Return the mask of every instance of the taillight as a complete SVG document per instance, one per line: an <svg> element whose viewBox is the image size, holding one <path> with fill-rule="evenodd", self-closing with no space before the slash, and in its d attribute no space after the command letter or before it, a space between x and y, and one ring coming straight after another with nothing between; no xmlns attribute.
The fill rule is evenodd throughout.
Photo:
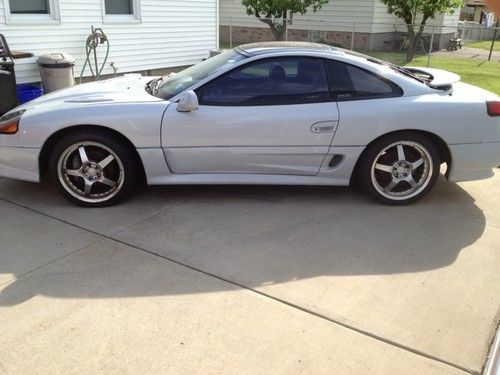
<svg viewBox="0 0 500 375"><path fill-rule="evenodd" d="M488 115L493 116L500 116L500 101L489 101L485 104L487 104L487 109Z"/></svg>

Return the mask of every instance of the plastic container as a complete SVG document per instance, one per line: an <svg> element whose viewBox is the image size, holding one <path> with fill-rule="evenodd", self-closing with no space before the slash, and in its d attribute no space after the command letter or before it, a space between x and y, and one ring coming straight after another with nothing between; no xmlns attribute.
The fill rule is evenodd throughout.
<svg viewBox="0 0 500 375"><path fill-rule="evenodd" d="M38 59L38 63L44 92L47 93L61 89L74 86L74 71L75 59L71 56L63 52L54 52L42 55Z"/></svg>
<svg viewBox="0 0 500 375"><path fill-rule="evenodd" d="M18 84L17 87L17 97L19 104L23 104L39 97L43 95L44 91L40 88L34 85L30 84Z"/></svg>

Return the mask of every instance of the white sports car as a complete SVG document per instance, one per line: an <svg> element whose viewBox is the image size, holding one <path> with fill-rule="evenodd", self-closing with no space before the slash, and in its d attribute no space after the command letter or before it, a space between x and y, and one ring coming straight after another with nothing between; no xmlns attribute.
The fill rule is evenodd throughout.
<svg viewBox="0 0 500 375"><path fill-rule="evenodd" d="M132 75L81 85L49 94L12 110L0 118L0 176L38 182L48 175L64 196L78 204L86 206L101 206L113 204L126 196L144 177L149 185L172 184L277 184L300 185L347 185L356 180L375 198L387 204L405 204L421 198L432 188L438 178L441 163L447 163L446 177L453 181L480 179L492 176L492 169L500 164L500 102L497 95L461 82L457 75L441 70L421 68L403 68L366 56L320 44L302 43L260 43L241 46L204 61L176 74L155 78Z"/></svg>

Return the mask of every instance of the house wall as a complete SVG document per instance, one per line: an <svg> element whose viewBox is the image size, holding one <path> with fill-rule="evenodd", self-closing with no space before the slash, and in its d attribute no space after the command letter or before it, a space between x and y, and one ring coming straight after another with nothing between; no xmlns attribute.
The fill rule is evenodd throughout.
<svg viewBox="0 0 500 375"><path fill-rule="evenodd" d="M341 31L347 27L351 28L354 18L359 25L361 31L368 31L373 21L373 0L332 0L315 13L311 11L303 15L298 14L294 16L293 22L289 29L332 31L330 30ZM220 0L220 25L232 25L254 27L263 27L261 22L252 16L248 16L240 0Z"/></svg>
<svg viewBox="0 0 500 375"><path fill-rule="evenodd" d="M393 15L387 14L387 7L379 0L332 0L316 12L310 11L304 15L294 15L294 19L290 29L301 29L331 31L343 31L347 29L351 30L354 23L356 26L356 30L360 32L393 32L395 23L403 23L400 19ZM229 25L255 27L262 27L262 23L252 16L248 16L240 0L220 0L220 24L224 26ZM454 15L439 15L433 20L428 21L429 25L458 24L459 10L458 8Z"/></svg>
<svg viewBox="0 0 500 375"><path fill-rule="evenodd" d="M40 81L35 57L49 51L62 50L76 58L75 74L78 78L85 59L85 42L90 32L91 25L102 27L110 41L110 52L107 65L103 74L114 73L108 62L114 62L121 73L191 65L207 57L210 49L218 48L218 0L137 0L140 4L140 20L118 21L105 19L103 12L104 0L54 0L59 2L60 20L56 21L22 23L6 19L5 0L0 0L0 33L5 35L12 50L34 52L35 58L16 60L16 75L19 83ZM104 51L105 47L100 47L100 51ZM105 55L101 52L100 59Z"/></svg>
<svg viewBox="0 0 500 375"><path fill-rule="evenodd" d="M401 19L387 13L387 7L379 0L332 0L316 12L309 12L304 15L294 15L293 23L289 26L288 39L293 40L295 36L300 40L318 40L338 44L347 47L351 45L352 31L356 33L353 44L367 48L384 48L385 44L393 38L396 32L405 32L406 28ZM231 31L233 44L252 41L268 40L272 38L267 26L252 16L248 16L240 0L220 0L220 10L221 40L227 44ZM452 25L456 28L458 22L459 10L453 16L439 15L435 19L427 21L429 26L425 29L425 33L450 34L450 28L442 29L438 26L447 25Z"/></svg>

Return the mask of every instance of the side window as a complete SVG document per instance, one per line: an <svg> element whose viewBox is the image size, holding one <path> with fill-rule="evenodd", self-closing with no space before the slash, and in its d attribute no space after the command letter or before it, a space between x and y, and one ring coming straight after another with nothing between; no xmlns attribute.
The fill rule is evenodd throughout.
<svg viewBox="0 0 500 375"><path fill-rule="evenodd" d="M201 105L228 106L285 105L324 102L330 101L327 76L323 59L304 57L287 57L261 60L247 64L242 67L237 68L210 82L198 90Z"/></svg>
<svg viewBox="0 0 500 375"><path fill-rule="evenodd" d="M332 97L338 101L381 98L397 96L401 96L401 89L394 84L370 72L352 65L347 64L337 61L331 60L326 63Z"/></svg>

